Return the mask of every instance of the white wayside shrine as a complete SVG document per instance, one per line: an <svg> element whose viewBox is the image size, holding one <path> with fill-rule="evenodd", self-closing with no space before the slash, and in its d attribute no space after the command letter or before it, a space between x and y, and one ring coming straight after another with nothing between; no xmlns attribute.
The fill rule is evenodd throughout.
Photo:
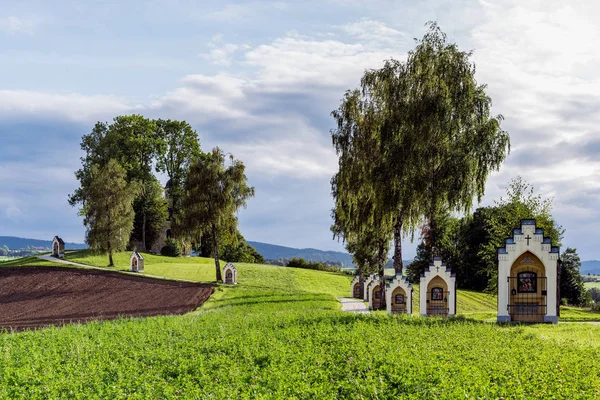
<svg viewBox="0 0 600 400"><path fill-rule="evenodd" d="M498 248L498 322L545 322L558 323L559 308L557 292L559 287L558 278L559 248L551 245L551 238L544 237L543 229L537 228L535 219L521 220L521 228L513 229L513 237L505 240L505 247Z"/></svg>
<svg viewBox="0 0 600 400"><path fill-rule="evenodd" d="M369 309L372 310L377 310L381 309L382 292L380 289L380 283L379 275L373 274L372 278L367 286ZM384 279L385 282L385 276Z"/></svg>
<svg viewBox="0 0 600 400"><path fill-rule="evenodd" d="M373 273L368 276L363 284L363 301L369 301L369 287L374 280L378 279L378 275Z"/></svg>
<svg viewBox="0 0 600 400"><path fill-rule="evenodd" d="M57 258L64 258L65 254L65 245L64 240L57 236L55 236L52 242L52 256L53 256Z"/></svg>
<svg viewBox="0 0 600 400"><path fill-rule="evenodd" d="M425 270L420 279L420 314L424 316L437 316L450 317L456 315L456 280L455 276L447 266L442 263L441 257L434 257L433 263Z"/></svg>
<svg viewBox="0 0 600 400"><path fill-rule="evenodd" d="M386 307L388 314L398 314L396 313L411 315L412 313L413 288L406 278L400 275L396 275L391 282L386 285Z"/></svg>
<svg viewBox="0 0 600 400"><path fill-rule="evenodd" d="M232 263L227 263L224 268L223 270L224 278L224 283L226 284L230 284L234 285L237 284L238 275L237 270Z"/></svg>
<svg viewBox="0 0 600 400"><path fill-rule="evenodd" d="M130 259L130 271L133 272L144 272L144 259L142 255L138 252L134 251L131 256Z"/></svg>
<svg viewBox="0 0 600 400"><path fill-rule="evenodd" d="M363 298L364 288L364 282L361 283L360 276L358 275L352 280L351 285L351 297L354 298L362 299Z"/></svg>

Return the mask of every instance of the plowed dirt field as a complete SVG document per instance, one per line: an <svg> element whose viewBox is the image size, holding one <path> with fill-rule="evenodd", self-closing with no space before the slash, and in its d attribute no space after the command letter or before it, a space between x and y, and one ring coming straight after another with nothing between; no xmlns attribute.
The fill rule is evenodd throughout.
<svg viewBox="0 0 600 400"><path fill-rule="evenodd" d="M213 292L213 287L209 285L161 280L103 271L54 267L9 267L0 269L0 327L11 328L16 330L94 320L103 320L129 316L149 316L173 314L182 314L193 310L205 302Z"/></svg>

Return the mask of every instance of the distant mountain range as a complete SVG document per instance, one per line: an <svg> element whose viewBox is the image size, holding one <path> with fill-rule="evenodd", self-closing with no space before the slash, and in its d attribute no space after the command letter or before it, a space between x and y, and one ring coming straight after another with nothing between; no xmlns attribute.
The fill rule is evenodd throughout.
<svg viewBox="0 0 600 400"><path fill-rule="evenodd" d="M0 236L0 247L6 246L12 250L17 250L24 249L28 247L32 248L35 247L41 247L50 249L52 245L52 240L46 240L30 239L4 236ZM65 248L68 250L73 250L86 249L89 247L85 244L75 243L65 243Z"/></svg>
<svg viewBox="0 0 600 400"><path fill-rule="evenodd" d="M598 260L590 260L588 261L584 261L582 262L582 266L580 269L580 273L583 275L587 275L588 273L592 275L600 275L600 261Z"/></svg>
<svg viewBox="0 0 600 400"><path fill-rule="evenodd" d="M282 246L258 242L248 241L246 242L254 247L266 260L272 260L298 258L303 258L309 261L316 261L323 262L327 261L332 262L341 262L345 268L353 266L353 260L351 255L347 253L334 251L326 251L310 248L301 249Z"/></svg>

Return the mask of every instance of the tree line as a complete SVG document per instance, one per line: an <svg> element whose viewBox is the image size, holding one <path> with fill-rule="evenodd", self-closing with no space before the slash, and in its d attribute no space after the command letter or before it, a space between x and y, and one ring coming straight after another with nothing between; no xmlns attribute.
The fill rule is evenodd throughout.
<svg viewBox="0 0 600 400"><path fill-rule="evenodd" d="M262 259L238 231L236 213L254 193L254 188L248 185L244 164L230 155L227 163L225 153L217 147L207 154L201 150L198 134L187 122L145 118L141 114L115 117L111 123L98 122L89 134L82 136L81 147L85 154L81 159L82 167L75 173L80 185L69 197L68 201L73 206L78 206L86 228L86 241L92 249L108 253L109 265L114 265L112 253L136 246L139 251L148 251L159 238L168 220L175 245L190 247L193 243L201 254L215 258L217 280L221 280L219 261L220 252L232 257L228 261L256 262ZM156 174L165 174L169 180L166 186L167 197Z"/></svg>

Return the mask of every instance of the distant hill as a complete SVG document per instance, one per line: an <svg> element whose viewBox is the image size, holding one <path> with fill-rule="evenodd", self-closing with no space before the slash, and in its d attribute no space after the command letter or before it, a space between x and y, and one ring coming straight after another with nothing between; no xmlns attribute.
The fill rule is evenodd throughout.
<svg viewBox="0 0 600 400"><path fill-rule="evenodd" d="M16 237L0 236L0 247L4 246L6 245L9 249L14 250L24 249L28 247L42 247L50 249L52 245L52 240L44 240L21 238ZM86 249L89 247L85 244L75 243L65 243L65 250L73 250Z"/></svg>
<svg viewBox="0 0 600 400"><path fill-rule="evenodd" d="M247 243L251 245L267 260L290 259L295 257L298 258L302 258L308 261L331 262L341 262L345 268L350 268L354 267L352 256L348 253L335 251L326 251L310 248L301 249L269 244L260 242L247 241ZM389 259L386 268L392 268L392 260ZM405 266L413 260L403 260Z"/></svg>
<svg viewBox="0 0 600 400"><path fill-rule="evenodd" d="M266 260L289 259L296 257L297 258L303 258L306 260L323 262L327 261L334 262L341 262L345 268L353 266L352 256L348 253L333 251L326 251L309 248L301 249L282 246L258 242L247 241L247 243L254 247Z"/></svg>
<svg viewBox="0 0 600 400"><path fill-rule="evenodd" d="M589 273L593 275L600 275L600 261L598 260L590 260L588 261L583 261L580 269L580 273L583 275L587 275Z"/></svg>

